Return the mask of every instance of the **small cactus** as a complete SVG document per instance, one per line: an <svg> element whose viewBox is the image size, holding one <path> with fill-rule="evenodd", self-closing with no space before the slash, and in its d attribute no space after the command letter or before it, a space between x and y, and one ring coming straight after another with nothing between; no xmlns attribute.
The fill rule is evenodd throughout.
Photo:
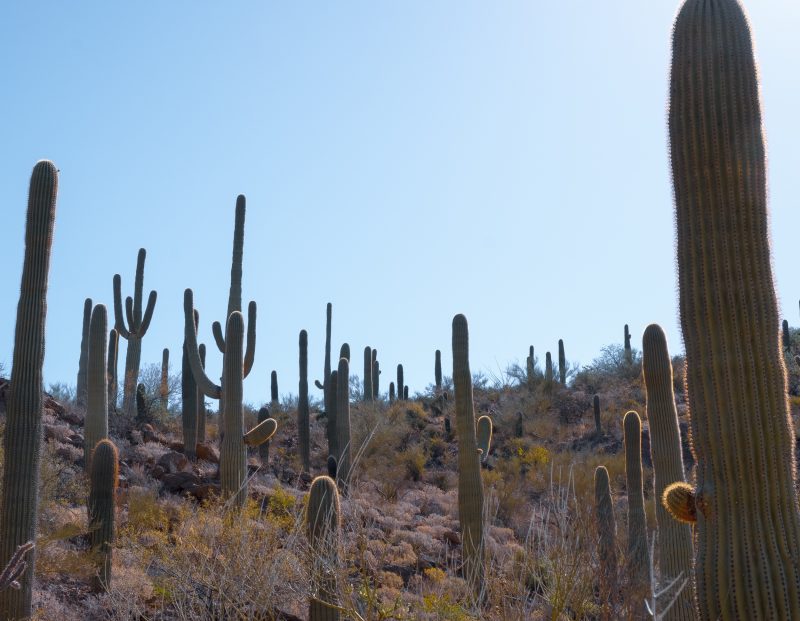
<svg viewBox="0 0 800 621"><path fill-rule="evenodd" d="M393 404L396 399L395 384L394 382L390 382L389 389L389 402Z"/></svg>
<svg viewBox="0 0 800 621"><path fill-rule="evenodd" d="M90 474L90 492L87 505L92 553L96 556L98 569L93 584L95 591L109 590L111 584L112 570L112 547L115 536L115 518L116 490L118 482L118 454L116 446L107 438L97 444L93 452Z"/></svg>
<svg viewBox="0 0 800 621"><path fill-rule="evenodd" d="M371 347L366 346L364 350L364 366L363 389L363 401L368 402L373 400L373 391L372 368L373 364Z"/></svg>
<svg viewBox="0 0 800 621"><path fill-rule="evenodd" d="M624 324L624 360L628 365L632 364L632 358L631 337L628 324Z"/></svg>
<svg viewBox="0 0 800 621"><path fill-rule="evenodd" d="M491 446L492 432L493 430L492 421L489 416L484 415L478 418L476 426L476 436L477 448L479 452L481 461L484 462L487 460Z"/></svg>
<svg viewBox="0 0 800 621"><path fill-rule="evenodd" d="M566 362L564 344L562 339L559 339L558 344L559 370L559 380L562 386L566 386Z"/></svg>
<svg viewBox="0 0 800 621"><path fill-rule="evenodd" d="M398 363L397 368L397 381L396 385L397 395L398 400L402 400L405 399L404 373L403 365Z"/></svg>
<svg viewBox="0 0 800 621"><path fill-rule="evenodd" d="M337 382L336 428L337 440L337 449L338 479L344 494L346 495L351 477L351 441L350 418L349 387L349 364L346 358L341 358L338 365Z"/></svg>
<svg viewBox="0 0 800 621"><path fill-rule="evenodd" d="M616 524L608 470L603 466L598 466L595 471L595 495L596 517L598 536L598 555L600 563L601 603L612 609L615 601L617 592L618 562L616 546Z"/></svg>
<svg viewBox="0 0 800 621"><path fill-rule="evenodd" d="M437 349L435 352L435 393L438 395L442 390L442 376L441 355L441 351Z"/></svg>
<svg viewBox="0 0 800 621"><path fill-rule="evenodd" d="M305 516L306 529L311 553L312 577L312 587L315 592L311 599L309 610L309 621L338 621L340 617L338 606L338 599L336 575L339 564L340 516L341 511L338 490L333 479L326 476L318 476L311 484Z"/></svg>

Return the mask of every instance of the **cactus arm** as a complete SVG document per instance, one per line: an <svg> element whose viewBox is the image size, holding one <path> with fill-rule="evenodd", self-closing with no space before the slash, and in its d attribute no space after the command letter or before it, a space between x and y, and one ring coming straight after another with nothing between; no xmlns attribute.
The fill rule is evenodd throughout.
<svg viewBox="0 0 800 621"><path fill-rule="evenodd" d="M137 257L137 264L135 276L134 297L133 315L135 322L130 324L133 330L138 330L142 320L142 303L143 289L144 267L146 256L146 250L140 247Z"/></svg>
<svg viewBox="0 0 800 621"><path fill-rule="evenodd" d="M191 289L187 288L184 293L185 335L185 340L189 364L198 387L205 395L211 398L220 399L222 392L221 387L210 380L205 372L199 355L196 331L194 323L193 293Z"/></svg>
<svg viewBox="0 0 800 621"><path fill-rule="evenodd" d="M126 316L131 333L138 334L137 329L137 325L135 322L135 314L133 308L133 300L129 295L125 301L125 308Z"/></svg>
<svg viewBox="0 0 800 621"><path fill-rule="evenodd" d="M661 498L661 504L675 520L689 524L695 524L697 521L697 511L695 490L687 483L680 481L670 485L665 488Z"/></svg>
<svg viewBox="0 0 800 621"><path fill-rule="evenodd" d="M141 337L145 336L151 322L157 298L157 291L151 291L150 293L141 324L138 330L138 335Z"/></svg>
<svg viewBox="0 0 800 621"><path fill-rule="evenodd" d="M478 418L476 426L476 441L481 461L486 461L490 450L493 428L492 421L489 416L484 415Z"/></svg>
<svg viewBox="0 0 800 621"><path fill-rule="evenodd" d="M228 318L232 312L242 310L241 292L244 231L246 207L246 200L244 195L238 195L235 208L235 222L233 248L231 270L231 282L229 294L229 299L227 311Z"/></svg>
<svg viewBox="0 0 800 621"><path fill-rule="evenodd" d="M314 383L317 388L321 390L324 390L324 386L319 380L315 380L315 382Z"/></svg>
<svg viewBox="0 0 800 621"><path fill-rule="evenodd" d="M113 292L114 304L115 328L121 337L127 340L130 336L130 333L126 327L123 314L123 310L121 294L121 277L119 274L115 274L113 278Z"/></svg>
<svg viewBox="0 0 800 621"><path fill-rule="evenodd" d="M223 335L222 328L220 322L216 321L212 323L212 333L216 344L221 354L225 354L225 339Z"/></svg>
<svg viewBox="0 0 800 621"><path fill-rule="evenodd" d="M257 447L268 441L274 434L277 430L277 421L271 418L267 418L261 422L243 436L244 444L250 447Z"/></svg>
<svg viewBox="0 0 800 621"><path fill-rule="evenodd" d="M243 377L246 378L252 370L254 359L256 343L256 330L257 310L256 301L251 301L248 306L247 334L246 335L246 345L243 364Z"/></svg>

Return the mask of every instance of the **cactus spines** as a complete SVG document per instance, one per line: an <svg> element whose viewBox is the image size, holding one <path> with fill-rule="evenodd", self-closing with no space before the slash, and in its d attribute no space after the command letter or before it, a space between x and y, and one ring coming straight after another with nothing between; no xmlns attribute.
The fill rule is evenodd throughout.
<svg viewBox="0 0 800 621"><path fill-rule="evenodd" d="M91 298L86 298L84 304L81 345L80 348L79 367L77 379L76 398L78 408L85 408L87 404L87 372L88 358L89 336L90 323L93 304Z"/></svg>
<svg viewBox="0 0 800 621"><path fill-rule="evenodd" d="M269 454L270 442L268 439L258 447L258 453L263 467L269 463ZM270 410L266 407L261 407L258 412L258 422L261 423L270 418Z"/></svg>
<svg viewBox="0 0 800 621"><path fill-rule="evenodd" d="M646 403L649 426L654 474L654 490L656 498L661 498L669 483L685 481L679 426L673 391L673 373L665 335L660 325L652 324L645 329L643 336L642 361L646 390ZM663 584L667 584L680 577L689 580L679 594L670 591L664 595L673 601L672 605L663 615L664 621L690 621L695 619L692 579L692 534L689 526L677 522L670 517L661 503L656 503L656 518L658 530L658 564Z"/></svg>
<svg viewBox="0 0 800 621"><path fill-rule="evenodd" d="M307 535L312 557L312 584L316 593L311 599L309 611L309 621L339 621L339 617L336 573L339 564L340 512L339 494L334 480L327 476L318 476L311 484L305 518Z"/></svg>
<svg viewBox="0 0 800 621"><path fill-rule="evenodd" d="M117 365L119 338L119 334L116 329L112 329L109 333L107 361L108 402L109 410L109 414L116 410L116 405L118 392L117 373Z"/></svg>
<svg viewBox="0 0 800 621"><path fill-rule="evenodd" d="M405 398L404 373L403 365L398 363L397 368L397 382L396 387L398 400L402 400Z"/></svg>
<svg viewBox="0 0 800 621"><path fill-rule="evenodd" d="M666 487L661 496L661 504L675 520L692 525L697 522L697 508L694 488L690 484L678 481Z"/></svg>
<svg viewBox="0 0 800 621"><path fill-rule="evenodd" d="M476 436L477 448L479 452L481 461L485 462L488 457L491 445L493 427L491 417L484 415L478 418L476 426Z"/></svg>
<svg viewBox="0 0 800 621"><path fill-rule="evenodd" d="M190 461L194 461L196 457L196 446L199 440L199 431L198 426L199 422L198 401L204 397L199 392L190 366L188 350L185 339L182 349L181 393L182 399L182 410L181 415L184 446L184 454ZM194 327L196 332L199 322L199 314L195 309L194 314Z"/></svg>
<svg viewBox="0 0 800 621"><path fill-rule="evenodd" d="M146 250L142 248L138 251L134 291L134 297L127 297L125 301L125 313L124 317L121 292L121 276L116 273L113 279L113 288L115 323L115 328L121 337L128 341L126 356L125 373L123 381L123 401L122 410L124 415L130 419L133 418L135 406L135 393L137 385L141 358L141 340L145 336L150 324L157 298L155 290L150 292L144 312L142 308L143 285ZM125 322L126 318L128 324L126 328Z"/></svg>
<svg viewBox="0 0 800 621"><path fill-rule="evenodd" d="M566 362L564 344L562 339L559 339L558 344L559 371L559 380L562 385L566 385Z"/></svg>
<svg viewBox="0 0 800 621"><path fill-rule="evenodd" d="M372 347L366 346L364 350L364 366L363 389L363 400L366 402L373 400L373 391L372 368L373 363L372 358Z"/></svg>
<svg viewBox="0 0 800 621"><path fill-rule="evenodd" d="M19 546L35 540L37 519L40 452L42 433L42 369L44 356L47 284L54 225L58 179L56 167L51 162L42 160L35 165L30 180L25 238L25 251L15 329L13 360L7 404L7 419L4 437L4 461L2 495L0 506L0 567L6 567ZM17 578L21 589L6 589L0 593L0 619L21 619L30 617L32 612L32 580L35 562L35 549L29 553L26 570Z"/></svg>
<svg viewBox="0 0 800 621"><path fill-rule="evenodd" d="M90 492L87 505L92 553L96 555L97 571L93 584L96 591L110 589L112 573L112 546L115 536L115 503L118 478L118 452L116 447L108 438L98 442L93 452L90 474Z"/></svg>
<svg viewBox="0 0 800 621"><path fill-rule="evenodd" d="M452 324L453 378L455 395L456 429L458 440L458 464L459 468L458 497L459 515L462 537L462 553L464 564L464 576L477 600L482 601L485 595L485 573L483 512L484 498L475 428L476 424L474 413L472 383L469 362L469 345L468 324L465 316L460 314L454 317Z"/></svg>
<svg viewBox="0 0 800 621"><path fill-rule="evenodd" d="M669 132L676 214L681 327L686 351L687 386L696 469L698 518L695 530L695 572L700 619L800 619L800 516L795 477L794 432L786 398L787 381L780 344L777 305L769 251L765 152L757 73L748 21L738 0L688 0L679 12L674 25L669 114Z"/></svg>
<svg viewBox="0 0 800 621"><path fill-rule="evenodd" d="M396 400L395 386L395 382L390 382L389 389L389 402L392 403Z"/></svg>
<svg viewBox="0 0 800 621"><path fill-rule="evenodd" d="M373 399L378 399L380 394L379 387L379 377L380 373L379 362L377 359L377 349L373 348L372 353L372 393Z"/></svg>
<svg viewBox="0 0 800 621"><path fill-rule="evenodd" d="M306 330L301 330L299 334L299 371L298 426L298 443L302 468L306 472L310 472L310 441L308 383L308 339Z"/></svg>
<svg viewBox="0 0 800 621"><path fill-rule="evenodd" d="M628 540L627 569L631 594L630 598L634 606L646 595L649 572L649 550L647 542L647 531L644 501L641 449L641 421L637 412L629 411L623 419L625 454L626 485L628 496Z"/></svg>
<svg viewBox="0 0 800 621"><path fill-rule="evenodd" d="M91 314L88 339L87 384L87 406L84 424L84 464L86 472L90 472L91 454L93 449L100 441L108 436L108 397L106 367L107 357L106 345L107 317L107 311L104 305L100 304L95 306Z"/></svg>
<svg viewBox="0 0 800 621"><path fill-rule="evenodd" d="M159 389L160 403L162 411L166 413L168 409L169 387L169 348L164 348L162 352L162 360L160 384Z"/></svg>
<svg viewBox="0 0 800 621"><path fill-rule="evenodd" d="M598 555L600 563L601 604L613 607L616 598L618 574L618 562L616 544L616 525L608 471L604 466L598 466L595 471L595 503L598 534Z"/></svg>
<svg viewBox="0 0 800 621"><path fill-rule="evenodd" d="M624 361L628 364L632 364L632 358L631 337L628 324L624 324Z"/></svg>
<svg viewBox="0 0 800 621"><path fill-rule="evenodd" d="M601 416L600 399L598 395L594 395L593 400L593 410L595 426L595 432L598 437L602 435Z"/></svg>
<svg viewBox="0 0 800 621"><path fill-rule="evenodd" d="M442 390L442 376L441 355L441 351L437 349L435 352L435 394L440 394Z"/></svg>
<svg viewBox="0 0 800 621"><path fill-rule="evenodd" d="M340 358L337 373L336 406L336 421L337 451L336 455L338 467L337 472L338 480L342 487L343 492L346 496L351 476L351 441L350 418L349 387L349 363L346 358Z"/></svg>
<svg viewBox="0 0 800 621"><path fill-rule="evenodd" d="M349 364L351 355L350 348L349 344L345 342L341 345L340 350L340 354L339 358L345 358Z"/></svg>

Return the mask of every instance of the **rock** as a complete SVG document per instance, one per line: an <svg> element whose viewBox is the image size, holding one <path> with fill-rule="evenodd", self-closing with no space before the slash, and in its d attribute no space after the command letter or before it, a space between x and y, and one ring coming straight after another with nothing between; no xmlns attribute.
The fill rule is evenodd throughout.
<svg viewBox="0 0 800 621"><path fill-rule="evenodd" d="M218 496L220 493L220 485L213 483L200 483L186 486L185 491L200 501L205 500L213 496Z"/></svg>
<svg viewBox="0 0 800 621"><path fill-rule="evenodd" d="M191 486L196 486L200 484L200 479L192 472L184 472L168 473L164 474L161 478L163 489L169 492L177 494L186 490Z"/></svg>
<svg viewBox="0 0 800 621"><path fill-rule="evenodd" d="M213 447L206 444L196 444L196 454L198 459L212 463L217 464L219 463L219 452Z"/></svg>
<svg viewBox="0 0 800 621"><path fill-rule="evenodd" d="M67 443L71 440L73 433L69 427L45 424L43 427L45 440L56 440L63 443Z"/></svg>
<svg viewBox="0 0 800 621"><path fill-rule="evenodd" d="M167 474L181 472L192 472L192 465L183 453L172 451L171 452L164 454L157 462L156 468L161 467L166 475Z"/></svg>

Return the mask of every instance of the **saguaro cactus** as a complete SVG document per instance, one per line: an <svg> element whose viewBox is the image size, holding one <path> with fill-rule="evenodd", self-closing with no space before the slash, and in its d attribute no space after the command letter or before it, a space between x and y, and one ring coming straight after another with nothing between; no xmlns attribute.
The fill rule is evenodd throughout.
<svg viewBox="0 0 800 621"><path fill-rule="evenodd" d="M688 0L681 8L674 25L669 114L670 147L676 211L681 328L686 351L687 386L696 469L697 523L695 529L695 572L700 618L705 620L754 619L800 619L800 515L795 481L794 432L787 404L787 381L780 344L777 304L771 268L767 224L766 163L757 72L748 22L738 0Z"/></svg>
<svg viewBox="0 0 800 621"><path fill-rule="evenodd" d="M396 400L395 382L390 382L389 389L389 402L392 403Z"/></svg>
<svg viewBox="0 0 800 621"><path fill-rule="evenodd" d="M97 444L108 436L108 396L106 366L107 360L106 340L107 322L107 311L105 305L99 304L92 311L90 321L90 329L88 337L87 384L87 406L84 424L84 464L86 472L90 472L91 457L92 451Z"/></svg>
<svg viewBox="0 0 800 621"><path fill-rule="evenodd" d="M562 385L566 385L566 362L564 346L563 340L559 338L558 345L559 369L559 380Z"/></svg>
<svg viewBox="0 0 800 621"><path fill-rule="evenodd" d="M614 604L617 598L618 570L618 558L616 546L616 525L608 471L604 466L598 466L595 471L595 496L598 537L598 555L600 563L601 603L609 609L603 618L610 619Z"/></svg>
<svg viewBox="0 0 800 621"><path fill-rule="evenodd" d="M654 477L655 497L660 499L669 483L685 480L679 425L673 390L673 372L665 334L658 324L651 324L645 329L643 337L642 360L645 383ZM662 583L666 585L677 579L676 587L686 580L684 588L678 593L674 590L668 590L664 596L665 601L675 601L662 618L666 621L692 621L696 618L693 599L694 591L692 580L692 535L690 526L674 521L660 503L656 503L656 517L658 529L658 562Z"/></svg>
<svg viewBox="0 0 800 621"><path fill-rule="evenodd" d="M239 195L236 200L234 233L231 269L231 280L229 293L227 313L225 317L226 326L232 312L242 312L242 276L244 229L246 206L246 200L244 195ZM248 307L246 349L244 355L244 379L248 376L253 366L256 343L256 303L251 301ZM212 324L212 333L218 348L224 357L226 350L227 334L223 334L223 325L215 320ZM224 428L224 403L221 399L219 406L220 428Z"/></svg>
<svg viewBox="0 0 800 621"><path fill-rule="evenodd" d="M115 536L115 510L116 490L118 482L118 452L116 447L109 439L103 439L94 447L90 475L90 492L87 505L92 554L96 555L97 571L93 584L95 590L100 591L110 588L112 573L112 546Z"/></svg>
<svg viewBox="0 0 800 621"><path fill-rule="evenodd" d="M340 618L336 576L339 560L340 503L336 483L329 476L319 476L311 483L305 517L306 528L311 552L312 584L315 594L311 599L309 611L309 621L338 621Z"/></svg>
<svg viewBox="0 0 800 621"><path fill-rule="evenodd" d="M641 421L637 412L629 411L623 419L626 468L626 484L628 496L628 539L627 570L630 593L629 598L635 618L643 618L644 607L641 603L646 596L649 579L649 550L647 540L647 531L644 504L641 450Z"/></svg>
<svg viewBox="0 0 800 621"><path fill-rule="evenodd" d="M628 364L632 364L632 357L631 338L628 324L624 324L624 361Z"/></svg>
<svg viewBox="0 0 800 621"><path fill-rule="evenodd" d="M332 311L332 305L329 301L326 308L326 327L325 350L324 369L322 382L316 379L315 384L318 389L323 390L324 405L326 413L330 407L328 389L330 385L331 363L331 345Z"/></svg>
<svg viewBox="0 0 800 621"><path fill-rule="evenodd" d="M90 323L93 304L91 298L86 298L84 304L81 345L80 348L79 367L77 379L76 398L78 408L85 408L87 404L87 372L88 358L89 336Z"/></svg>
<svg viewBox="0 0 800 621"><path fill-rule="evenodd" d="M349 364L351 356L350 348L349 344L345 342L341 345L339 358L345 358Z"/></svg>
<svg viewBox="0 0 800 621"><path fill-rule="evenodd" d="M298 431L299 449L302 467L306 473L310 471L310 441L308 383L308 339L306 330L301 330L299 334L299 370L298 415Z"/></svg>
<svg viewBox="0 0 800 621"><path fill-rule="evenodd" d="M485 462L488 457L491 445L493 427L491 417L484 415L478 418L476 426L476 437L477 447L480 452L480 460Z"/></svg>
<svg viewBox="0 0 800 621"><path fill-rule="evenodd" d="M279 407L279 401L278 380L277 373L274 369L271 373L270 393L271 397L270 402L273 409Z"/></svg>
<svg viewBox="0 0 800 621"><path fill-rule="evenodd" d="M791 340L789 327L788 320L783 320L782 325L782 334L783 346L787 353L791 353Z"/></svg>
<svg viewBox="0 0 800 621"><path fill-rule="evenodd" d="M396 387L397 393L397 397L399 400L403 400L405 395L404 376L403 364L397 364L397 382Z"/></svg>
<svg viewBox="0 0 800 621"><path fill-rule="evenodd" d="M206 439L206 418L205 395L199 387L197 387L195 382L196 391L197 415L197 443L205 443ZM205 369L206 359L206 345L201 343L198 347L198 351L202 368ZM191 375L191 368L189 372Z"/></svg>
<svg viewBox="0 0 800 621"><path fill-rule="evenodd" d="M337 400L336 409L336 419L337 451L336 455L338 467L337 474L344 494L347 494L351 475L351 441L350 418L349 385L349 363L346 358L340 358L338 366L336 396Z"/></svg>
<svg viewBox="0 0 800 621"><path fill-rule="evenodd" d="M330 411L328 412L327 431L329 443L329 455L339 456L338 447L337 416L338 392L338 367L331 372L330 379L330 394L331 400L330 407Z"/></svg>
<svg viewBox="0 0 800 621"><path fill-rule="evenodd" d="M128 341L126 356L125 373L123 381L123 401L122 410L124 415L130 419L134 417L135 401L135 393L137 385L141 358L141 340L145 336L150 324L157 298L157 293L151 290L143 315L142 308L143 284L146 250L142 247L138 253L135 279L134 298L128 296L125 301L125 317L123 311L121 292L121 276L116 273L113 279L113 284L115 327L121 337ZM128 327L124 323L127 317Z"/></svg>
<svg viewBox="0 0 800 621"><path fill-rule="evenodd" d="M160 402L161 408L163 412L167 412L168 408L169 388L169 348L163 348L162 355L161 378L159 390Z"/></svg>
<svg viewBox="0 0 800 621"><path fill-rule="evenodd" d="M150 422L150 414L148 405L146 401L146 386L142 383L138 383L135 398L137 415L136 416L137 421L142 424Z"/></svg>
<svg viewBox="0 0 800 621"><path fill-rule="evenodd" d="M191 289L186 289L184 296L185 343L193 376L199 388L209 397L220 399L220 409L224 409L224 433L220 453L220 477L222 496L233 497L233 506L242 507L247 495L246 446L259 446L276 432L277 424L273 418L259 424L245 435L244 431L243 408L242 400L244 371L247 363L244 352L244 321L240 312L234 311L228 319L225 334L225 353L223 359L223 373L221 386L211 381L202 367L198 351L194 319L193 296Z"/></svg>
<svg viewBox="0 0 800 621"><path fill-rule="evenodd" d="M441 393L442 389L442 376L441 355L441 351L437 349L435 352L435 394L437 395Z"/></svg>
<svg viewBox="0 0 800 621"><path fill-rule="evenodd" d="M372 353L372 391L373 399L378 399L380 395L379 384L379 379L380 371L379 362L377 359L377 349L373 348Z"/></svg>
<svg viewBox="0 0 800 621"><path fill-rule="evenodd" d="M50 161L39 161L31 174L27 211L24 260L15 329L14 349L7 406L7 415L4 439L4 461L2 495L0 507L0 567L6 567L19 546L35 540L38 503L40 448L42 436L42 395L47 285L55 215L58 179L56 166ZM35 549L29 553L26 570L17 578L21 589L6 589L0 593L0 618L16 620L31 617L32 584L35 562Z"/></svg>
<svg viewBox="0 0 800 621"><path fill-rule="evenodd" d="M546 352L545 365L545 373L544 388L546 392L550 392L552 390L553 378L553 372L552 357L550 352Z"/></svg>
<svg viewBox="0 0 800 621"><path fill-rule="evenodd" d="M366 346L364 350L364 366L363 389L363 400L366 402L373 400L372 360L372 347Z"/></svg>
<svg viewBox="0 0 800 621"><path fill-rule="evenodd" d="M482 601L485 595L485 567L483 509L484 498L475 428L476 424L474 413L472 383L469 361L469 340L467 319L460 314L454 317L452 325L453 375L455 397L456 427L458 442L458 459L459 471L458 494L459 516L462 535L462 554L464 562L464 576L471 587L476 599Z"/></svg>
<svg viewBox="0 0 800 621"><path fill-rule="evenodd" d="M109 333L107 362L108 396L109 414L115 411L116 407L118 392L117 365L118 356L119 334L116 329L112 329Z"/></svg>
<svg viewBox="0 0 800 621"><path fill-rule="evenodd" d="M196 447L199 435L198 430L199 417L198 406L198 401L203 398L203 394L198 394L198 387L191 369L185 337L182 348L181 373L181 386L182 408L181 416L184 445L184 454L189 460L194 461L196 457ZM199 322L199 313L194 310L194 329L197 330ZM200 363L204 366L202 359Z"/></svg>

